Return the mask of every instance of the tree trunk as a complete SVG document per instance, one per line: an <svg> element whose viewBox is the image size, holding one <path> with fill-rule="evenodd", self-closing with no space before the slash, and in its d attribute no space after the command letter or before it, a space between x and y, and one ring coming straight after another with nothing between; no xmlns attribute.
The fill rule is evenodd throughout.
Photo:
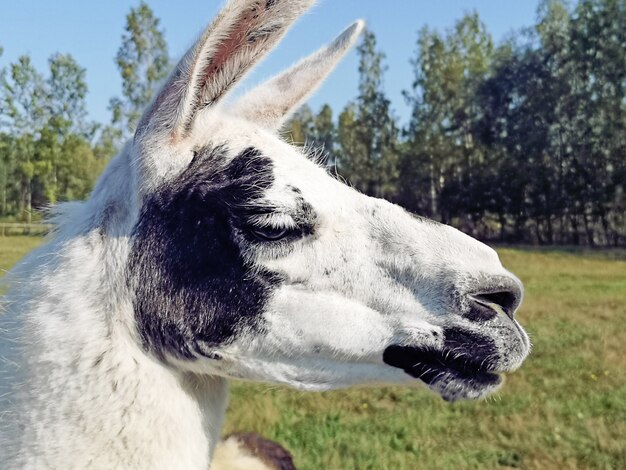
<svg viewBox="0 0 626 470"><path fill-rule="evenodd" d="M535 228L535 232L538 244L543 245L544 243L543 238L541 232L540 222L539 218L536 218L534 222Z"/></svg>
<svg viewBox="0 0 626 470"><path fill-rule="evenodd" d="M435 172L433 158L432 154L430 157L429 171L430 175L430 205L431 217L435 217L437 213L436 189Z"/></svg>
<svg viewBox="0 0 626 470"><path fill-rule="evenodd" d="M580 245L580 240L578 228L578 222L576 216L577 215L571 215L570 218L570 223L572 228L573 242L576 245Z"/></svg>
<svg viewBox="0 0 626 470"><path fill-rule="evenodd" d="M26 198L25 203L26 219L29 224L32 222L32 181L33 180L29 179L26 188Z"/></svg>
<svg viewBox="0 0 626 470"><path fill-rule="evenodd" d="M593 228L591 226L587 212L585 211L583 214L583 220L588 241L589 246L594 246Z"/></svg>
<svg viewBox="0 0 626 470"><path fill-rule="evenodd" d="M553 231L552 220L550 215L549 214L546 221L547 231L547 238L548 244L553 245L554 243Z"/></svg>
<svg viewBox="0 0 626 470"><path fill-rule="evenodd" d="M601 223L602 225L605 238L605 243L607 246L611 245L611 237L609 225L606 212L602 209L600 212Z"/></svg>
<svg viewBox="0 0 626 470"><path fill-rule="evenodd" d="M499 240L500 242L504 242L505 238L505 229L506 219L503 213L499 213L498 216L500 225L499 236Z"/></svg>

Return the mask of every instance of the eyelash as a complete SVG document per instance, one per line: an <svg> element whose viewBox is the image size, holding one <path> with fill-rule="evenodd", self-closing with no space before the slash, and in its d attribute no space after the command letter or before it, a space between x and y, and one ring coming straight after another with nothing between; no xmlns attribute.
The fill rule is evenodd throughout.
<svg viewBox="0 0 626 470"><path fill-rule="evenodd" d="M272 245L278 245L288 243L312 234L314 231L313 226L305 222L301 223L295 217L287 214L275 209L271 209L266 206L253 211L248 211L240 220L241 226L248 235L248 237L261 244Z"/></svg>
<svg viewBox="0 0 626 470"><path fill-rule="evenodd" d="M282 227L278 228L274 227L267 227L251 226L249 229L253 236L261 241L266 242L277 242L282 240L295 233L301 231L297 228L292 229L290 228Z"/></svg>

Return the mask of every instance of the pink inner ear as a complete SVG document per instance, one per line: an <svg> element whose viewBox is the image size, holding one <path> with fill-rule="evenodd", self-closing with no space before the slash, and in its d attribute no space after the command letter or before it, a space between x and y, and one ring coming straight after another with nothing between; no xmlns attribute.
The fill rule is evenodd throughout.
<svg viewBox="0 0 626 470"><path fill-rule="evenodd" d="M248 8L231 12L219 17L210 30L206 31L202 41L206 41L191 53L195 55L188 59L194 63L203 62L193 81L187 74L195 68L189 67L187 63L178 66L175 73L166 87L157 98L138 126L138 133L144 132L154 115L158 115L153 126L161 132L167 132L173 142L179 140L189 131L198 110L211 105L221 97L258 59L275 42L281 37L284 30L296 17L289 7L279 8L277 0L241 0L233 3L246 3ZM193 96L188 110L177 109L186 98L185 87L190 81L194 82ZM211 42L211 36L222 37L221 41L204 50L207 41ZM208 54L204 59L195 54Z"/></svg>
<svg viewBox="0 0 626 470"><path fill-rule="evenodd" d="M276 0L267 0L263 2L255 2L255 6L244 12L234 23L226 38L219 44L204 70L202 75L206 81L212 80L215 84L215 88L211 87L210 94L214 96L206 96L200 102L202 106L209 105L222 95L226 90L247 68L265 48L264 44L269 38L269 34L272 30L263 31L262 26L265 22L266 11L274 4ZM215 80L215 76L225 73L227 63L238 53L244 62L233 68L233 76L225 76L223 80Z"/></svg>

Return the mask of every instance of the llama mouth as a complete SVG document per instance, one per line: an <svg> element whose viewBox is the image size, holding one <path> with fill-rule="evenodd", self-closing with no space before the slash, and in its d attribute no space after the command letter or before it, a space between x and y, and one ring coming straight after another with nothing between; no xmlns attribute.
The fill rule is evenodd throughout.
<svg viewBox="0 0 626 470"><path fill-rule="evenodd" d="M497 386L502 382L502 378L491 367L491 362L486 356L472 357L465 354L460 355L451 349L445 348L441 350L411 346L391 345L384 351L383 360L388 365L402 369L409 375L418 379L437 391L445 400L453 400L459 398L478 398L483 390L487 391Z"/></svg>

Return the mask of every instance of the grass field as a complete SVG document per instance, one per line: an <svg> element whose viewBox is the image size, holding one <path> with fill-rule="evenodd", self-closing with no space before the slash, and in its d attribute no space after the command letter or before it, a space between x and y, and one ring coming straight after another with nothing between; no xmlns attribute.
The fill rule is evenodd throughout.
<svg viewBox="0 0 626 470"><path fill-rule="evenodd" d="M302 469L492 469L513 468L538 469L626 469L626 257L624 251L535 250L503 248L499 250L504 264L521 277L526 287L526 299L518 317L533 337L534 351L522 369L509 377L502 392L487 401L449 404L425 391L394 388L368 389L311 394L296 392L282 388L238 383L233 386L226 430L254 430L285 445L294 454L297 466ZM39 239L22 237L0 239L0 268L7 269L19 256L38 244Z"/></svg>

